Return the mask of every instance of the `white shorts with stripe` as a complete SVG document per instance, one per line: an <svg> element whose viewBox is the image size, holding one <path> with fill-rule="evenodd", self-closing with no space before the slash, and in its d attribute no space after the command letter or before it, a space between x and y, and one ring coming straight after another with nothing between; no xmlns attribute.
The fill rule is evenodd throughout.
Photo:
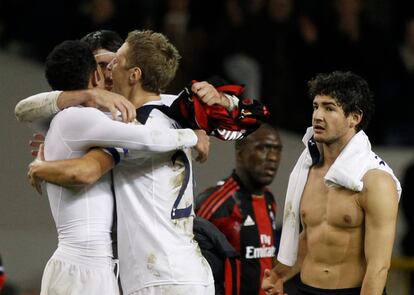
<svg viewBox="0 0 414 295"><path fill-rule="evenodd" d="M110 258L90 258L80 257L63 253L57 250L49 260L44 270L42 278L40 295L79 295L83 294L94 295L119 295L119 289L115 272L116 263Z"/></svg>
<svg viewBox="0 0 414 295"><path fill-rule="evenodd" d="M138 291L132 293L127 295L172 295L170 294L179 295L215 295L215 289L214 284L206 285L207 286L201 285L181 285L175 284L177 285L166 285L152 286L144 288Z"/></svg>

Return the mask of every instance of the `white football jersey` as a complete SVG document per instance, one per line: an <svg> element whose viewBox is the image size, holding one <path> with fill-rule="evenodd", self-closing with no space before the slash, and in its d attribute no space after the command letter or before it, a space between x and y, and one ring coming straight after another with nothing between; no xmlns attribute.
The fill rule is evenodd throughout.
<svg viewBox="0 0 414 295"><path fill-rule="evenodd" d="M117 211L118 229L118 252L120 263L120 270L121 284L125 294L130 294L146 287L169 284L209 285L213 283L213 277L209 264L202 255L193 235L193 219L195 215L193 205L193 179L191 158L191 151L188 147L181 150L159 154L151 153L143 153L141 158L128 159L128 154L114 169L114 181ZM174 129L179 127L176 122L157 109L152 109L145 123L145 127L152 128ZM155 101L144 105L161 105L162 101Z"/></svg>
<svg viewBox="0 0 414 295"><path fill-rule="evenodd" d="M156 130L136 124L126 124L112 120L105 114L95 108L73 107L59 112L52 121L45 140L45 159L49 161L81 157L93 146L110 147L116 146L131 149L162 152L174 150L178 148L195 146L197 138L192 130ZM114 206L108 173L94 184L84 187L76 187L66 188L48 183L47 190L52 213L58 232L59 248L69 254L100 257L112 257L112 242L110 236Z"/></svg>

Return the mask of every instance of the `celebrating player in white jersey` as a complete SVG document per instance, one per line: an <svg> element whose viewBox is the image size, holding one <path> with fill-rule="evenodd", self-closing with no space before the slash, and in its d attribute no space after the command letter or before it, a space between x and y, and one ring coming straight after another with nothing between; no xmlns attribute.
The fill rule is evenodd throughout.
<svg viewBox="0 0 414 295"><path fill-rule="evenodd" d="M197 244L193 239L192 228L194 213L193 206L193 185L191 163L191 153L187 148L182 151L160 155L151 154L140 162L126 162L114 169L118 219L118 244L122 287L126 294L162 294L168 291L174 294L214 294L213 278L210 267L202 255ZM177 69L179 56L176 50L163 35L147 31L134 31L129 34L127 40L118 51L115 58L109 67L112 72L114 83L114 91L127 97L140 108L138 118L147 126L158 126L172 127L177 124L157 109L151 109L151 104L160 104L160 94L172 79ZM147 121L144 116L146 110L148 115Z"/></svg>
<svg viewBox="0 0 414 295"><path fill-rule="evenodd" d="M112 258L112 244L110 236L114 203L107 168L98 166L99 152L91 151L87 157L90 163L95 163L104 176L93 185L82 188L67 188L51 184L47 185L50 204L58 232L59 245L46 267L43 275L41 294L119 294ZM97 109L77 107L68 109L58 114L52 122L45 141L46 148L45 153L48 160L67 159L84 155L89 148L96 146L120 146L131 149L150 150L162 152L193 146L199 139L192 130L153 129L139 125L129 125L114 121ZM97 66L93 55L87 45L77 41L68 41L57 46L48 57L46 64L46 76L53 89L58 85L68 89L76 89L96 86L103 87L103 74ZM69 74L79 75L79 79L73 79L69 82L65 82ZM68 169L73 176L72 181L77 183L78 179L76 171ZM203 136L201 130L198 135ZM209 139L205 136L204 141Z"/></svg>

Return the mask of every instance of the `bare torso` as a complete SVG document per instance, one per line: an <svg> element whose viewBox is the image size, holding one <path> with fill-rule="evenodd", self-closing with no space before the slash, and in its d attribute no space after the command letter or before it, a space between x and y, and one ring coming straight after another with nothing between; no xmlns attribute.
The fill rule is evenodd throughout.
<svg viewBox="0 0 414 295"><path fill-rule="evenodd" d="M310 171L301 202L300 213L305 232L305 240L307 251L301 269L301 279L303 283L315 287L327 289L334 289L360 287L365 273L366 265L364 253L364 212L360 205L360 200L362 193L357 193L343 188L329 187L324 183L324 178L327 168L313 167Z"/></svg>

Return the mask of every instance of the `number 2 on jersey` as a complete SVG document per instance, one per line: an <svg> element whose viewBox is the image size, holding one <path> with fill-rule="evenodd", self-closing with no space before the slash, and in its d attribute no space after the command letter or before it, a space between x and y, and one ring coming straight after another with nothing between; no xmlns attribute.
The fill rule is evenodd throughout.
<svg viewBox="0 0 414 295"><path fill-rule="evenodd" d="M182 161L184 165L184 179L178 195L173 205L173 207L171 213L171 219L178 219L188 217L191 215L192 209L192 204L187 207L183 208L178 208L178 206L187 187L189 182L190 176L190 164L188 159L184 151L180 150L173 155L171 159L173 164L178 160Z"/></svg>

